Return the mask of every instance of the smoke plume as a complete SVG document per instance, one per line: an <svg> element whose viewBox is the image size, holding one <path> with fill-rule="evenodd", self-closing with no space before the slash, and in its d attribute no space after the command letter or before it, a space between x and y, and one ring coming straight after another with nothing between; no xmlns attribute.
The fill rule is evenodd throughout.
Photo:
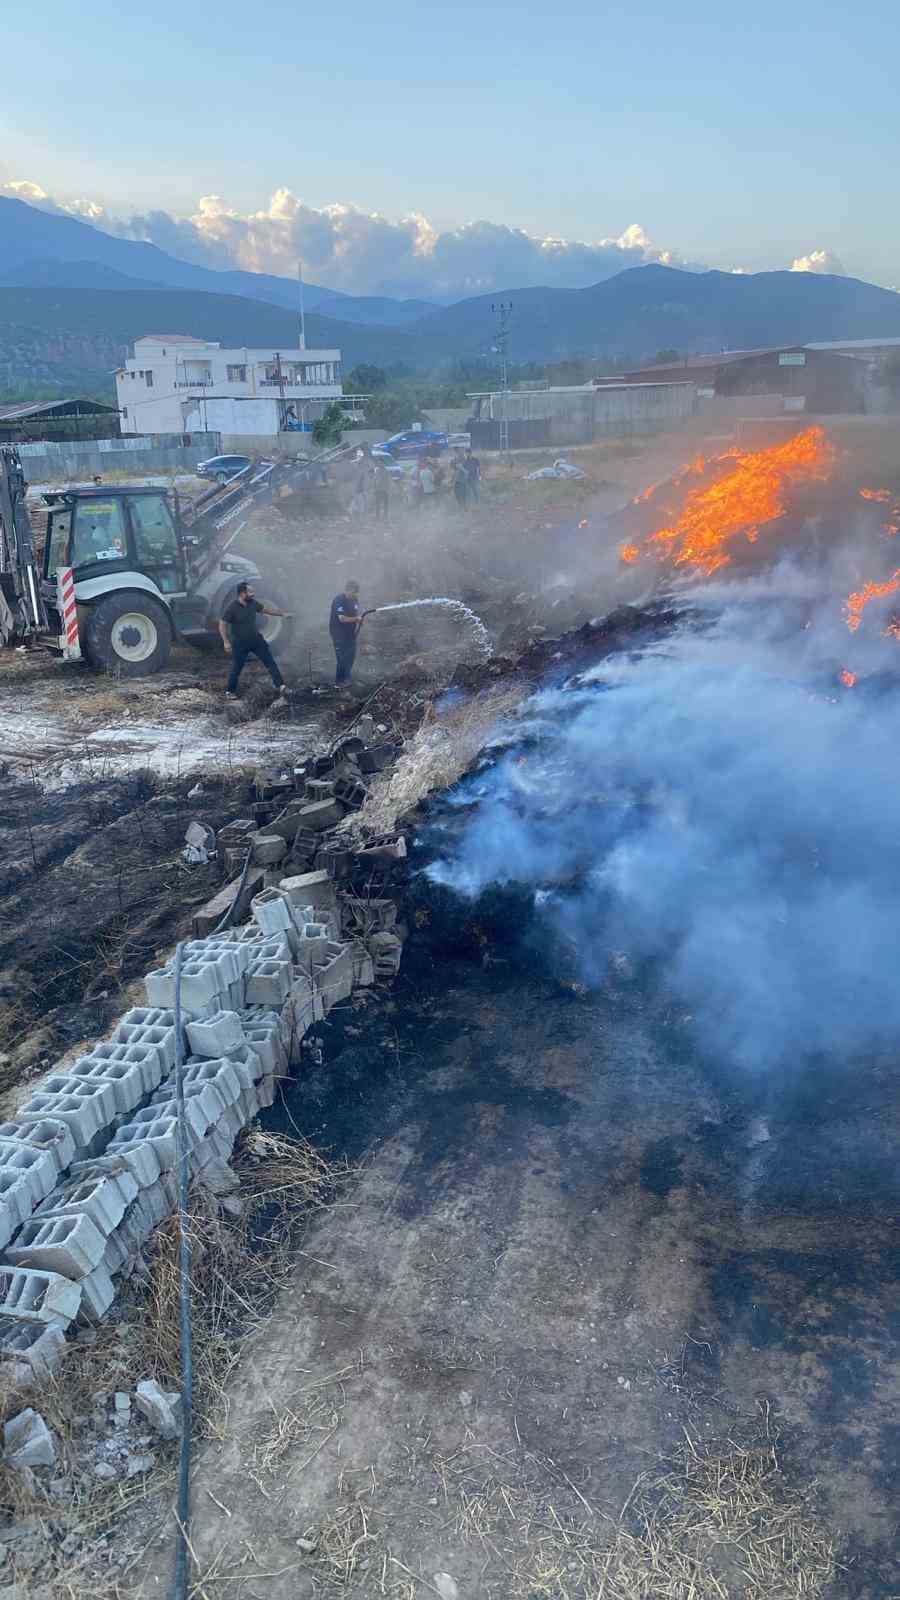
<svg viewBox="0 0 900 1600"><path fill-rule="evenodd" d="M853 663L861 678L852 690L841 687L837 670L852 648L835 594L844 578L814 594L805 575L788 567L771 578L707 588L699 602L703 612L666 642L628 658L618 654L575 680L535 695L520 722L500 736L511 746L463 786L458 800L473 807L454 846L428 869L432 878L475 900L490 885L516 885L531 890L547 932L575 947L582 976L591 986L604 980L614 951L652 965L690 1013L705 1045L751 1069L775 1068L795 1058L856 1051L895 1040L900 1023L900 986L897 982L897 892L900 867L895 797L900 771L897 741L898 691L866 688L865 672L886 667L897 644L882 637L887 615L870 616Z"/></svg>

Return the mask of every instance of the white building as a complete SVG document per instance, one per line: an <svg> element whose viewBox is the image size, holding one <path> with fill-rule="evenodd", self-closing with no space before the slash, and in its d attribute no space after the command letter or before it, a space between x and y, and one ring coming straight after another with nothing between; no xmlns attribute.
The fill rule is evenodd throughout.
<svg viewBox="0 0 900 1600"><path fill-rule="evenodd" d="M330 403L342 399L340 350L227 348L186 335L148 335L135 341L134 356L115 374L122 434L145 434L217 431L225 435L276 435L287 432L308 432Z"/></svg>

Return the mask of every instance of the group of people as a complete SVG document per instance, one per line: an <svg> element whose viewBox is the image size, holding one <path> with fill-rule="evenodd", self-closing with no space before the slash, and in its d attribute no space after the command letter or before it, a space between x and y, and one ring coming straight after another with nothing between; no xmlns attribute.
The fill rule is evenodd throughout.
<svg viewBox="0 0 900 1600"><path fill-rule="evenodd" d="M272 651L259 626L260 615L287 618L292 614L258 601L252 583L244 581L238 585L236 597L226 608L219 623L219 631L226 655L231 656L231 668L226 689L226 700L237 700L241 674L249 657L254 655L268 671L274 687L283 695L287 686ZM350 683L356 655L359 629L364 619L359 608L359 583L351 579L331 603L329 629L336 658L336 685Z"/></svg>
<svg viewBox="0 0 900 1600"><path fill-rule="evenodd" d="M368 454L361 460L350 503L351 516L361 517L373 510L376 521L388 521L391 500L401 495L412 509L437 506L445 492L452 491L458 505L464 510L477 503L480 495L481 467L480 461L469 448L464 454L456 454L447 470L437 456L419 456L410 472L395 480L383 459Z"/></svg>
<svg viewBox="0 0 900 1600"><path fill-rule="evenodd" d="M249 580L238 585L236 598L225 608L218 628L226 654L232 658L225 699L237 699L240 678L247 660L254 655L267 670L276 689L283 694L287 687L270 646L260 628L259 616L288 618L291 614L259 601ZM447 473L438 457L418 457L413 472L403 477L403 484L411 506L437 505L439 496L450 489L462 510L479 502L481 463L471 450L454 456ZM364 619L359 607L359 584L351 579L332 601L328 624L336 661L335 683L340 686L351 682L360 628ZM369 456L363 458L350 509L354 515L361 515L372 506L377 520L388 520L392 479L383 460Z"/></svg>

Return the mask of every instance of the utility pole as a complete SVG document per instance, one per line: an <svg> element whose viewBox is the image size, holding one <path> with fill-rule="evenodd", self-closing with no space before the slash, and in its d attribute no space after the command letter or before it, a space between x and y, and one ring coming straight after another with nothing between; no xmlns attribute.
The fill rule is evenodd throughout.
<svg viewBox="0 0 900 1600"><path fill-rule="evenodd" d="M511 467L511 457L509 441L509 384L508 351L509 327L512 311L512 302L493 303L491 309L497 320L494 347L500 358L501 404L499 447L507 465Z"/></svg>
<svg viewBox="0 0 900 1600"><path fill-rule="evenodd" d="M299 309L300 321L300 342L299 347L301 351L305 351L306 347L305 324L305 305L303 271L302 260L298 260Z"/></svg>

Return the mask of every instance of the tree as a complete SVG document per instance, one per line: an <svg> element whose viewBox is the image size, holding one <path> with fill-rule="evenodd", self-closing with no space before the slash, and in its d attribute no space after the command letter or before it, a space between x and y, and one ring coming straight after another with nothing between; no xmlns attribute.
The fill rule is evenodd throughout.
<svg viewBox="0 0 900 1600"><path fill-rule="evenodd" d="M323 448L340 444L346 420L345 415L341 407L337 402L333 402L326 409L321 417L314 422L312 430L312 439L315 444Z"/></svg>
<svg viewBox="0 0 900 1600"><path fill-rule="evenodd" d="M381 389L385 388L387 384L387 376L383 369L375 365L367 363L360 363L352 369L345 379L343 386L345 393L370 395Z"/></svg>
<svg viewBox="0 0 900 1600"><path fill-rule="evenodd" d="M657 351L654 361L655 365L665 366L666 365L671 366L680 363L682 359L680 352L674 348L667 348Z"/></svg>

